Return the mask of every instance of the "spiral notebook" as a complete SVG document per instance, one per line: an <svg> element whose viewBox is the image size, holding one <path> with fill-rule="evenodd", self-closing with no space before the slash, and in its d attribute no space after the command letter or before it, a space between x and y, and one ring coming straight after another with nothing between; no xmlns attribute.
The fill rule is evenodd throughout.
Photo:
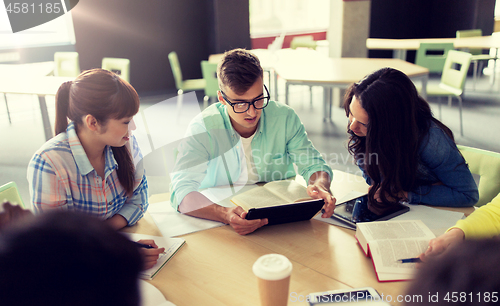
<svg viewBox="0 0 500 306"><path fill-rule="evenodd" d="M129 239L136 242L142 239L150 239L154 240L156 244L160 248L165 247L165 252L160 255L157 262L155 266L154 266L149 269L141 271L139 276L143 279L150 280L154 278L167 263L179 250L185 243L185 240L182 238L168 238L157 236L147 235L143 234L129 233L124 233Z"/></svg>

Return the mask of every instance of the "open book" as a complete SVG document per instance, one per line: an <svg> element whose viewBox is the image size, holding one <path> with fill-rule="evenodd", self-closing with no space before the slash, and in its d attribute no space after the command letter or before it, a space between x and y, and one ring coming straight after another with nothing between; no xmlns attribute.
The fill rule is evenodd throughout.
<svg viewBox="0 0 500 306"><path fill-rule="evenodd" d="M275 181L267 183L262 186L258 186L235 196L230 201L241 207L247 211L252 208L262 208L303 201L311 199L307 192L305 187L293 180L283 180L279 181Z"/></svg>
<svg viewBox="0 0 500 306"><path fill-rule="evenodd" d="M407 220L403 221L378 221L374 222L358 223L355 237L366 256L371 256L373 264L378 281L399 281L412 279L416 269L416 263L401 263L397 261L400 259L415 258L427 249L429 241L435 237L431 230L420 220Z"/></svg>
<svg viewBox="0 0 500 306"><path fill-rule="evenodd" d="M142 234L132 233L124 233L129 239L136 242L142 239L152 239L156 244L160 248L165 247L165 252L160 255L157 262L155 266L154 266L149 269L141 271L139 276L143 279L152 280L156 275L177 252L185 243L185 240L181 238L167 238L158 236L154 236Z"/></svg>

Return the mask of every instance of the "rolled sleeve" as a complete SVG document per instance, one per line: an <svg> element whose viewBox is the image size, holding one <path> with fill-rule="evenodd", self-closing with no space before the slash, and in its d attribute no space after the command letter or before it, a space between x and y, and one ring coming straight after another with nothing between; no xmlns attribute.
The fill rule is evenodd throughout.
<svg viewBox="0 0 500 306"><path fill-rule="evenodd" d="M145 175L143 174L141 182L138 187L134 191L132 197L128 198L126 202L118 212L122 216L127 220L129 226L133 225L142 218L149 205L148 198L148 185L147 180Z"/></svg>
<svg viewBox="0 0 500 306"><path fill-rule="evenodd" d="M463 230L466 239L491 238L500 235L500 193L489 203L477 209L470 215L466 219L460 220L457 223L453 228L459 228Z"/></svg>

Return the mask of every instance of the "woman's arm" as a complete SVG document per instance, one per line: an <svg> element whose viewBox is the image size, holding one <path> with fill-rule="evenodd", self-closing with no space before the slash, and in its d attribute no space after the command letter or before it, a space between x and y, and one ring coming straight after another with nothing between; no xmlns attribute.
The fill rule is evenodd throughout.
<svg viewBox="0 0 500 306"><path fill-rule="evenodd" d="M410 192L408 196L411 204L423 204L439 206L458 207L468 207L472 206L478 201L479 197L477 186L468 167L453 141L439 128L434 127L429 130L429 138L420 154L420 162L439 180L438 184L423 185L419 186Z"/></svg>
<svg viewBox="0 0 500 306"><path fill-rule="evenodd" d="M31 197L31 201L34 213L39 213L45 210L52 209L67 209L68 201L72 201L68 197L65 184L59 175L60 171L52 165L50 158L46 158L44 154L35 154L29 164L27 172L27 177L29 185L29 190Z"/></svg>

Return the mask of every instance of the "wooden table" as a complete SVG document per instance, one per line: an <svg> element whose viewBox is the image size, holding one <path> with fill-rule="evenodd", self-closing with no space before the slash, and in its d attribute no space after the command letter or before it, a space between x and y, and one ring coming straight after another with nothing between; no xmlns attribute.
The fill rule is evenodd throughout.
<svg viewBox="0 0 500 306"><path fill-rule="evenodd" d="M73 80L75 78L65 77L43 76L23 76L17 75L7 76L0 72L0 92L7 94L13 93L14 94L30 94L39 96L38 97L46 141L53 137L53 133L48 114L45 97L47 95L55 95L61 84L67 81Z"/></svg>
<svg viewBox="0 0 500 306"><path fill-rule="evenodd" d="M293 265L291 280L289 305L308 305L304 300L307 294L321 291L369 286L373 287L385 296L390 295L392 299L391 305L401 305L397 301L398 295L403 295L409 282L394 282L378 283L370 258L365 257L354 237L354 231L315 220L264 227L246 236L237 235L229 225L182 236L187 242L154 279L150 282L160 290L167 299L179 306L186 305L259 305L259 298L256 279L252 272L252 265L262 254L279 253L288 257ZM331 188L335 196L340 197L353 190L366 191L367 186L362 177L335 170ZM126 229L126 231L162 236L151 217L146 213L145 217L134 226ZM169 200L168 194L151 196L150 205L162 205L153 203Z"/></svg>

